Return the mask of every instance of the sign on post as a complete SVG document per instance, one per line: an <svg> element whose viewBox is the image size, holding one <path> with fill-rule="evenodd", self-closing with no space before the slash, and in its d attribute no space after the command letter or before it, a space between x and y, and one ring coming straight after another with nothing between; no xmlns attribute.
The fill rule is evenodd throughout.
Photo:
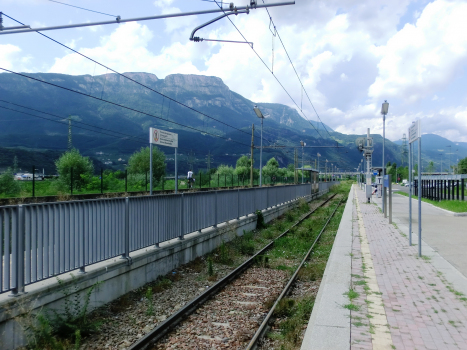
<svg viewBox="0 0 467 350"><path fill-rule="evenodd" d="M153 177L152 170L153 172L152 163L153 163L152 158L152 145L154 144L162 146L172 147L175 148L175 193L179 192L178 191L178 175L177 158L178 138L178 134L159 129L154 128L150 128L150 136L149 140L150 146L150 193L152 196L153 182Z"/></svg>
<svg viewBox="0 0 467 350"><path fill-rule="evenodd" d="M421 138L421 133L420 120L418 120L415 122L410 126L408 131L409 135L409 143L412 143L416 141L420 138Z"/></svg>
<svg viewBox="0 0 467 350"><path fill-rule="evenodd" d="M418 140L418 251L420 258L422 253L421 246L422 225L421 210L422 201L421 200L421 193L422 189L421 182L421 175L422 171L421 162L421 124L419 119L410 126L408 131L409 135L409 244L412 245L412 197L413 176L412 171L413 165L411 161L413 148L412 143Z"/></svg>
<svg viewBox="0 0 467 350"><path fill-rule="evenodd" d="M171 147L178 148L178 134L158 129L152 128L150 128L150 141L148 141L152 144L156 144L158 145Z"/></svg>

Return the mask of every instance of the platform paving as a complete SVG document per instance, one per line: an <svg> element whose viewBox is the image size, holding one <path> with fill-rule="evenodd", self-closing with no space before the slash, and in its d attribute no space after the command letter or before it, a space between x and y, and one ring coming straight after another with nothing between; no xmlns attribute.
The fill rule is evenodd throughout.
<svg viewBox="0 0 467 350"><path fill-rule="evenodd" d="M403 210L399 216L395 212L394 220L395 224L389 224L382 214L378 203L367 204L363 192L356 186L352 187L350 199L352 216L343 218L335 241L347 241L350 237L351 245L347 252L333 248L318 296L328 290L326 275L333 274L331 270L337 261L350 264L350 279L343 278L348 284L346 288L348 294L355 297L350 300L346 294L344 301L322 296L317 298L304 339L301 350L310 349L467 349L467 278L451 263L425 242L422 243L423 257L418 257L418 246L409 246ZM329 346L319 337L324 335L328 337L345 337L344 333L326 334L318 331L324 309L341 318L337 324L341 327L347 322L350 331L346 339L331 342L334 346ZM456 231L463 228L450 225L450 220L444 220L444 227L436 227L437 233ZM349 315L339 311L336 305L343 310L350 310ZM344 258L351 255L350 263ZM430 230L427 226L427 238ZM341 271L346 269L340 265Z"/></svg>

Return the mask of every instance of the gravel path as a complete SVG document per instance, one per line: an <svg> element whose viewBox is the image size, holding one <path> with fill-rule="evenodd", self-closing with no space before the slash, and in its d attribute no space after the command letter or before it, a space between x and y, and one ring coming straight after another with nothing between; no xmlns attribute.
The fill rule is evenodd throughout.
<svg viewBox="0 0 467 350"><path fill-rule="evenodd" d="M201 350L208 349L243 349L251 338L269 310L271 301L275 300L280 293L288 278L288 274L283 271L264 268L251 268L216 296L203 305L196 313L192 315L167 337L153 348L158 350L167 349L197 349Z"/></svg>

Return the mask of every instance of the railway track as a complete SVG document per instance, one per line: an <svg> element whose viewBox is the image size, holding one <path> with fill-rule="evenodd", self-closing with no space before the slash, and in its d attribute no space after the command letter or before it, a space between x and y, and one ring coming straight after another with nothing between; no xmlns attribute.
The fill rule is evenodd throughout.
<svg viewBox="0 0 467 350"><path fill-rule="evenodd" d="M170 348L185 349L223 348L234 349L241 349L248 343L247 349L255 349L261 339L267 331L274 314L274 310L282 298L287 294L294 282L299 271L304 264L341 203L339 202L290 279L288 273L284 271L262 267L266 262L265 253L274 247L275 243L308 218L317 210L331 201L336 196L333 195L317 207L302 216L298 221L242 264L203 293L191 301L131 346L129 350L164 349Z"/></svg>

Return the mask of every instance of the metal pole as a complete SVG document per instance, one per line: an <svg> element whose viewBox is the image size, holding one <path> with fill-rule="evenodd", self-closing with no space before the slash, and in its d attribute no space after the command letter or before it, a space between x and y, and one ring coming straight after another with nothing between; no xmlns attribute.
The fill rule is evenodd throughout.
<svg viewBox="0 0 467 350"><path fill-rule="evenodd" d="M422 228L422 224L421 220L422 220L421 214L422 216L421 207L421 193L422 189L421 180L421 137L419 137L418 144L418 165L419 163L418 169L419 167L418 176L418 246L419 256L420 258L422 254L421 241Z"/></svg>
<svg viewBox="0 0 467 350"><path fill-rule="evenodd" d="M385 116L387 115L383 114L383 140L382 159L382 171L383 181L384 183L385 169ZM383 194L382 201L382 210L385 215L386 216L387 216L386 209L386 190L383 185L382 189L383 187L382 196Z"/></svg>
<svg viewBox="0 0 467 350"><path fill-rule="evenodd" d="M150 195L154 194L153 193L153 145L154 144L150 143Z"/></svg>
<svg viewBox="0 0 467 350"><path fill-rule="evenodd" d="M35 166L33 166L32 169L32 197L35 197Z"/></svg>
<svg viewBox="0 0 467 350"><path fill-rule="evenodd" d="M263 136L262 138L263 132L263 119L265 118L261 118L261 138L260 155L260 187L262 187L262 159L263 141Z"/></svg>
<svg viewBox="0 0 467 350"><path fill-rule="evenodd" d="M254 172L254 161L253 157L254 153L253 154L254 146L254 124L252 124L252 129L251 148L251 153L250 176L250 186L253 187L254 183L253 184L254 178L253 174Z"/></svg>
<svg viewBox="0 0 467 350"><path fill-rule="evenodd" d="M412 243L412 184L413 180L412 169L413 165L412 158L412 143L409 143L409 194L409 244L411 247Z"/></svg>
<svg viewBox="0 0 467 350"><path fill-rule="evenodd" d="M66 25L49 27L35 28L30 29L10 30L0 30L0 35L7 34L21 33L38 31L42 31L73 28L91 26L125 23L129 22L151 20L178 17L189 16L203 14L217 13L227 11L231 9L224 8L220 9L209 10L190 12L160 15L158 16L143 17L127 19L122 19L118 15L115 20L111 21L93 22L87 23ZM243 10L247 10L251 9L273 7L280 6L291 5L295 4L295 0L290 2L285 2L269 4L260 4L252 6L240 6L236 7L236 11Z"/></svg>
<svg viewBox="0 0 467 350"><path fill-rule="evenodd" d="M389 224L392 224L392 182L391 175L388 175L389 180L388 181L388 191L389 203L388 208L389 220ZM397 178L397 175L396 176Z"/></svg>
<svg viewBox="0 0 467 350"><path fill-rule="evenodd" d="M177 153L177 149L179 148L175 148L175 159L174 157L175 165L175 193L178 193L178 170Z"/></svg>
<svg viewBox="0 0 467 350"><path fill-rule="evenodd" d="M101 167L101 194L103 194L103 170Z"/></svg>
<svg viewBox="0 0 467 350"><path fill-rule="evenodd" d="M304 161L303 163L304 149L302 145L302 185L304 182Z"/></svg>

